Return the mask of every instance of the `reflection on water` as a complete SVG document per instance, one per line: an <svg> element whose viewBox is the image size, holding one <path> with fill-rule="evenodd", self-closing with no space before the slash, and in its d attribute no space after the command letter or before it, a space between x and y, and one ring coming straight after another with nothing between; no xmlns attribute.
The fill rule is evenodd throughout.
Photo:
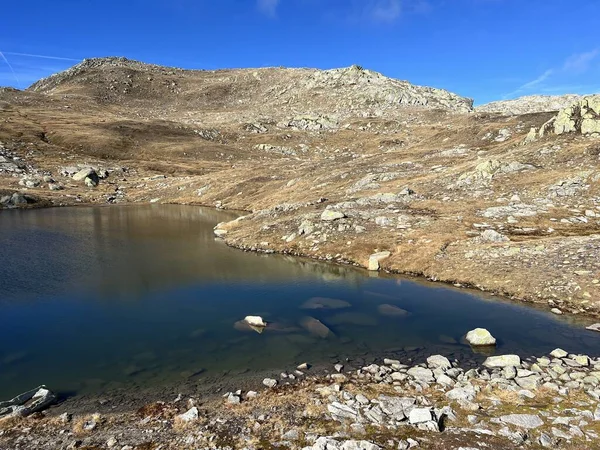
<svg viewBox="0 0 600 450"><path fill-rule="evenodd" d="M549 351L557 347L594 354L600 342L599 336L551 315L516 305L483 299L457 290L397 279L372 278L360 270L289 257L246 253L229 248L213 237L212 228L216 223L236 217L230 213L197 207L156 205L139 207L78 208L4 212L0 214L0 340L0 399L45 382L54 389L97 392L110 388L133 385L144 386L198 379L227 371L234 373L292 367L305 360L313 363L346 357L372 357L383 352L406 351L410 346L457 355L472 352L460 341L465 332L476 327L487 327L499 340L499 352L516 352L524 356ZM263 316L270 324L262 335L235 324L250 314Z"/></svg>

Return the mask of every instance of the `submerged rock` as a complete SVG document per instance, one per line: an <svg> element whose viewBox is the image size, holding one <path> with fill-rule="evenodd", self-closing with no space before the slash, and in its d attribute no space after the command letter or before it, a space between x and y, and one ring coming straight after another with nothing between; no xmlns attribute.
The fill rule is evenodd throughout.
<svg viewBox="0 0 600 450"><path fill-rule="evenodd" d="M313 297L304 303L301 307L303 309L339 309L351 307L350 303L346 301L338 299L319 297Z"/></svg>
<svg viewBox="0 0 600 450"><path fill-rule="evenodd" d="M394 317L405 317L409 315L409 312L397 306L388 304L382 304L377 307L379 313L382 315Z"/></svg>
<svg viewBox="0 0 600 450"><path fill-rule="evenodd" d="M305 317L300 323L302 327L306 329L310 333L321 338L326 338L330 336L333 336L333 332L325 325L320 321L312 317Z"/></svg>

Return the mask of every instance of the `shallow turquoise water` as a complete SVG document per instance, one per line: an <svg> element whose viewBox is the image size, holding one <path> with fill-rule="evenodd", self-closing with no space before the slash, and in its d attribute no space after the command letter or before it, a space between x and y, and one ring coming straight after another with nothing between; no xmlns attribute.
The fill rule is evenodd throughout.
<svg viewBox="0 0 600 450"><path fill-rule="evenodd" d="M366 271L283 256L245 253L228 247L213 237L214 224L235 217L230 213L192 206L153 205L128 207L51 209L0 212L0 398L6 398L43 383L62 392L95 393L126 386L151 387L227 373L244 373L291 368L306 360L314 364L346 357L372 358L419 346L424 354L438 352L476 358L460 338L474 327L487 327L499 340L497 353L514 352L526 356L548 352L557 347L593 355L599 354L600 335L548 313L439 285L386 277L374 277ZM233 326L249 314L262 316L272 325L263 334ZM304 309L303 304L313 297L335 298L349 303L342 309ZM321 338L302 326L307 317L317 318L333 332L328 338ZM405 316L389 316L381 305L397 306L410 312Z"/></svg>

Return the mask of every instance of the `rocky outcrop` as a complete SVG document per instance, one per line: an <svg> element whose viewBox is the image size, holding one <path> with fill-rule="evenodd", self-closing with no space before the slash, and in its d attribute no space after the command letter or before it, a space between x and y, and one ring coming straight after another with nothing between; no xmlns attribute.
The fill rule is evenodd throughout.
<svg viewBox="0 0 600 450"><path fill-rule="evenodd" d="M579 100L582 96L576 95L548 96L538 95L521 97L513 100L497 101L475 107L475 112L488 113L500 113L506 115L517 115L544 112L557 111L567 107Z"/></svg>
<svg viewBox="0 0 600 450"><path fill-rule="evenodd" d="M558 114L553 124L555 134L560 134L574 132L578 132L583 134L600 133L600 95L596 95L582 98L568 107L561 110Z"/></svg>
<svg viewBox="0 0 600 450"><path fill-rule="evenodd" d="M442 89L414 85L406 81L394 79L358 66L330 70L270 68L209 71L176 69L148 64L123 58L108 57L88 59L67 70L36 82L27 90L40 93L78 92L91 86L95 98L104 102L122 103L123 99L131 99L139 95L145 101L155 98L167 102L179 98L188 99L191 95L197 98L196 108L217 103L221 105L229 104L239 108L240 104L262 106L267 103L288 117L283 125L294 129L309 130L333 129L337 126L337 114L346 115L350 112L367 113L382 115L386 112L408 107L449 110L455 112L471 112L474 101ZM215 97L204 95L198 97L198 90L214 93ZM289 112L307 114L288 118Z"/></svg>

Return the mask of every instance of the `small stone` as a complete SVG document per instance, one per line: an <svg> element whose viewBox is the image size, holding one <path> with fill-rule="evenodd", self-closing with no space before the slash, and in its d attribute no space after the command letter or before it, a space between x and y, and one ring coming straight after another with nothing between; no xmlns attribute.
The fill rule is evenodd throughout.
<svg viewBox="0 0 600 450"><path fill-rule="evenodd" d="M232 404L240 404L241 400L240 396L233 393L230 393L227 397L227 403Z"/></svg>
<svg viewBox="0 0 600 450"><path fill-rule="evenodd" d="M265 378L263 381L263 385L264 385L270 388L274 388L277 384L277 380L268 378Z"/></svg>
<svg viewBox="0 0 600 450"><path fill-rule="evenodd" d="M568 356L568 352L565 351L559 348L557 348L550 353L550 356L557 358L564 358Z"/></svg>
<svg viewBox="0 0 600 450"><path fill-rule="evenodd" d="M283 434L282 437L283 440L288 440L288 441L292 440L297 440L300 438L300 434L299 431L294 429L295 430L290 430Z"/></svg>
<svg viewBox="0 0 600 450"><path fill-rule="evenodd" d="M303 363L297 366L297 370L308 370L309 366L307 363Z"/></svg>
<svg viewBox="0 0 600 450"><path fill-rule="evenodd" d="M334 366L334 368L339 374L343 369L343 364L339 364L339 363Z"/></svg>
<svg viewBox="0 0 600 450"><path fill-rule="evenodd" d="M560 309L556 308L552 308L551 311L554 314L558 315L562 315L563 313Z"/></svg>
<svg viewBox="0 0 600 450"><path fill-rule="evenodd" d="M177 416L181 421L185 422L189 422L197 420L199 417L199 412L196 406L191 408L187 412Z"/></svg>
<svg viewBox="0 0 600 450"><path fill-rule="evenodd" d="M116 438L115 437L111 437L107 440L106 444L108 448L112 448L117 445L118 442Z"/></svg>

